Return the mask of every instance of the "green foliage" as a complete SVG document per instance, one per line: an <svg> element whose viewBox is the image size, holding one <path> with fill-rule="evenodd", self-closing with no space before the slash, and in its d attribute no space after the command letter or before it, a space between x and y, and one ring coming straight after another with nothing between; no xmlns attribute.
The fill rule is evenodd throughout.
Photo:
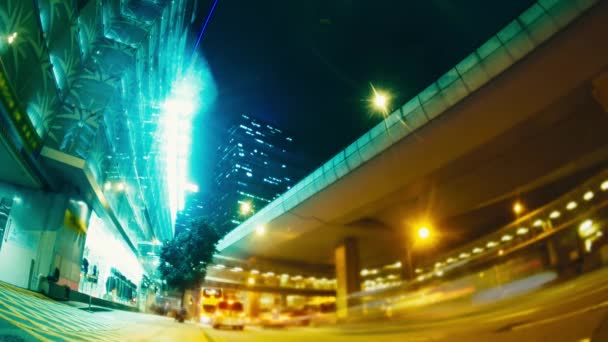
<svg viewBox="0 0 608 342"><path fill-rule="evenodd" d="M192 221L190 230L180 233L171 240L165 242L160 253L160 261L159 270L162 277L170 287L183 291L195 288L200 287L205 279L207 266L211 263L213 255L216 251L216 246L221 237L215 228L202 221Z"/></svg>

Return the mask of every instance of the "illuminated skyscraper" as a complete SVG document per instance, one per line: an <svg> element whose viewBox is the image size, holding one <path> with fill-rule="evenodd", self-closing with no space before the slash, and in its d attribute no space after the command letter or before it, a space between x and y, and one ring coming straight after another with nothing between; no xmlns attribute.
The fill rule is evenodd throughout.
<svg viewBox="0 0 608 342"><path fill-rule="evenodd" d="M215 190L210 199L206 210L209 221L214 224L222 231L226 232L232 229L286 191L303 175L304 171L298 158L293 152L294 144L292 136L270 123L242 114L233 125L229 128L225 137L225 141L218 149L218 159L214 181Z"/></svg>

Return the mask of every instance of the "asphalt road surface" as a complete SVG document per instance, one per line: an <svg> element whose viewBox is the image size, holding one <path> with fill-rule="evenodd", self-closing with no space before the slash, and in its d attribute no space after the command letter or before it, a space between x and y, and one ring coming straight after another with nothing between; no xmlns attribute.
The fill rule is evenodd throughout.
<svg viewBox="0 0 608 342"><path fill-rule="evenodd" d="M608 268L571 281L494 303L476 306L465 303L448 305L438 304L418 308L408 316L387 319L374 323L362 323L332 327L315 327L276 329L265 329L257 327L247 327L244 331L218 330L192 323L181 324L165 317L116 311L96 312L90 313L66 304L54 302L36 294L4 284L0 284L0 341L216 341L315 341L490 341L538 341L557 342L608 341Z"/></svg>

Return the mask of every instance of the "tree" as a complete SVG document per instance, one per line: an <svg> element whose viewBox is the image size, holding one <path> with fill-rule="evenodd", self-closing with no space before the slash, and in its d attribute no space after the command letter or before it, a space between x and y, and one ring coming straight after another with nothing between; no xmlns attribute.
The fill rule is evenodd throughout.
<svg viewBox="0 0 608 342"><path fill-rule="evenodd" d="M191 229L180 233L171 240L166 241L161 249L159 270L162 278L166 281L169 286L181 292L183 300L186 290L194 290L201 287L205 279L207 267L210 264L215 253L217 244L221 237L215 228L200 220L191 221ZM194 297L198 299L198 291L193 291Z"/></svg>

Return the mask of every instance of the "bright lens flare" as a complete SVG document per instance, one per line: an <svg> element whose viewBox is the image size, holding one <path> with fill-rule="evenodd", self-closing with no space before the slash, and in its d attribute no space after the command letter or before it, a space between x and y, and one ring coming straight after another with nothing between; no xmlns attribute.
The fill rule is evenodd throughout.
<svg viewBox="0 0 608 342"><path fill-rule="evenodd" d="M429 238L430 236L430 229L427 227L422 227L418 229L417 235L420 239L425 240Z"/></svg>
<svg viewBox="0 0 608 342"><path fill-rule="evenodd" d="M191 130L193 117L201 107L201 94L203 87L202 81L193 76L185 76L172 84L170 93L164 100L161 106L162 110L161 119L163 136L168 195L168 201L172 224L174 225L177 212L184 209L186 192L191 191L188 180L189 176L188 167L191 151Z"/></svg>
<svg viewBox="0 0 608 342"><path fill-rule="evenodd" d="M516 202L513 207L513 210L515 214L519 214L523 212L524 208L522 204L520 202Z"/></svg>
<svg viewBox="0 0 608 342"><path fill-rule="evenodd" d="M241 202L240 205L240 212L242 215L246 215L250 213L252 209L251 203L249 202Z"/></svg>
<svg viewBox="0 0 608 342"><path fill-rule="evenodd" d="M381 109L385 109L387 105L388 101L386 95L379 93L377 93L374 98L374 104L377 108Z"/></svg>
<svg viewBox="0 0 608 342"><path fill-rule="evenodd" d="M371 101L374 107L379 110L386 113L388 111L388 107L390 99L389 95L385 92L379 91L372 86L373 96L373 97Z"/></svg>

